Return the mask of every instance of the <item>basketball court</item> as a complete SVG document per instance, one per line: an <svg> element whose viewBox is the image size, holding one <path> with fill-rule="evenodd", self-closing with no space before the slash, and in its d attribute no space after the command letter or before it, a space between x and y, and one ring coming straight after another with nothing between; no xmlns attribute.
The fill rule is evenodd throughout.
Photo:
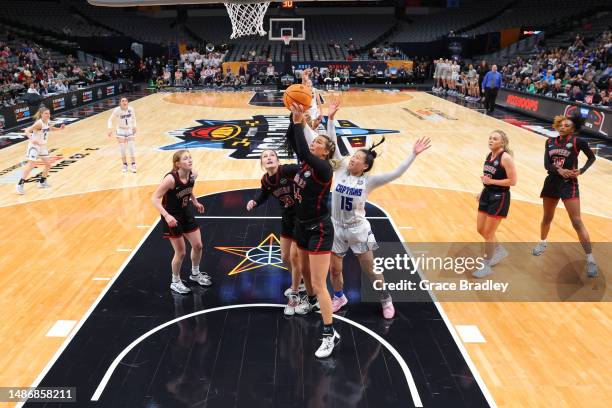
<svg viewBox="0 0 612 408"><path fill-rule="evenodd" d="M249 214L243 209L260 184L259 150L280 144L289 115L274 92L153 93L130 102L138 114L138 173L121 173L116 143L105 135L107 111L70 123L64 131L51 134L49 143L55 162L51 189L41 190L28 182L25 196L15 195L14 179L24 155L23 142L1 150L2 173L0 215L7 231L1 243L3 271L0 300L5 318L0 337L11 352L0 356L0 384L76 386L78 406L433 406L549 406L576 406L578 401L589 401L589 406L606 406L612 392L604 374L610 365L609 302L565 302L558 291L559 302L459 302L397 303L398 314L391 322L382 321L376 304L358 302L361 283L355 259L347 257L345 266L349 307L336 318L343 338L338 354L323 363L310 358L319 328L318 316L284 318L281 309L290 276L278 262L279 210L274 202ZM373 172L391 171L408 153L417 137L430 136L433 147L417 159L404 176L372 194L367 213L378 241L415 243L481 242L476 231L476 194L481 189L480 172L490 130L503 129L510 137L519 176L510 213L499 229L499 240L527 244L538 240L541 206L539 194L545 173L542 163L543 136L425 93L363 90L342 93L339 134L344 144L367 142L384 134L387 140ZM207 210L198 220L204 241L203 269L212 275L214 286L181 298L168 290L171 247L161 237L161 225L149 197L171 165L172 150L189 147L199 176L195 191ZM498 265L493 279L509 278L516 274L536 284L568 285L578 301L583 293L597 291L599 300L610 300L608 247L595 247L601 270L598 278L587 280L576 253L570 280L557 282L558 258L539 259L527 276L510 262ZM583 217L594 242L606 242L612 234L611 192L612 164L601 157L580 181ZM559 208L551 230L550 241L573 242L577 240L564 209ZM475 327L483 338L474 342L458 334L466 326ZM50 330L59 328L59 337L49 336Z"/></svg>

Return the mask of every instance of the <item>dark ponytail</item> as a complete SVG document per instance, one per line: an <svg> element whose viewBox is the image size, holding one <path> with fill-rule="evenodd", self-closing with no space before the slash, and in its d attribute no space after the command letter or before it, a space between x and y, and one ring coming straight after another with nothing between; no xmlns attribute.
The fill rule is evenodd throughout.
<svg viewBox="0 0 612 408"><path fill-rule="evenodd" d="M579 131L584 124L585 123L585 119L581 116L579 112L577 110L572 112L566 117L573 123L576 132Z"/></svg>
<svg viewBox="0 0 612 408"><path fill-rule="evenodd" d="M379 146L384 142L385 142L385 137L383 136L381 140L377 143L374 143L370 148L364 149L360 149L359 151L363 152L365 156L364 160L368 167L364 170L364 173L366 173L372 169L375 160L377 156L377 152L374 149Z"/></svg>

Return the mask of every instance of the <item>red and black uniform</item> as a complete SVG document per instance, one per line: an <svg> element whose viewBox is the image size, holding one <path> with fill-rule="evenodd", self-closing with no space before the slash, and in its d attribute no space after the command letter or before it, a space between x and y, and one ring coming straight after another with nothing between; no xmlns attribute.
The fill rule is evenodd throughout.
<svg viewBox="0 0 612 408"><path fill-rule="evenodd" d="M314 253L330 253L333 243L334 231L328 207L328 201L333 174L333 170L329 161L318 158L311 153L305 139L301 124L290 124L291 130L286 135L291 146L295 151L300 162L300 168L294 179L295 187L295 196L297 203L296 219L297 219L294 237L299 248Z"/></svg>
<svg viewBox="0 0 612 408"><path fill-rule="evenodd" d="M295 197L294 179L300 168L298 165L285 164L279 166L277 171L274 175L270 176L266 173L261 180L261 189L258 195L254 200L258 206L267 200L270 195L274 196L278 200L281 207L282 220L281 221L281 236L290 239L294 239L295 219L297 207Z"/></svg>
<svg viewBox="0 0 612 408"><path fill-rule="evenodd" d="M167 191L164 195L162 201L162 205L165 210L177 220L178 225L175 227L170 227L163 216L161 218L163 229L163 238L176 238L180 237L184 234L197 230L199 227L195 220L192 212L188 205L189 204L195 182L192 172L190 170L187 183L182 183L177 170L167 174L174 177L175 187Z"/></svg>
<svg viewBox="0 0 612 408"><path fill-rule="evenodd" d="M484 185L484 189L481 192L478 211L485 213L490 217L499 218L503 218L507 217L510 205L510 188L505 186L491 185ZM509 154L503 150L494 157L489 153L485 160L483 168L483 176L495 180L503 180L508 178L506 171L501 162L504 153Z"/></svg>
<svg viewBox="0 0 612 408"><path fill-rule="evenodd" d="M574 170L578 168L578 156L580 151L584 152L587 157L587 161L584 166L580 169L581 174L585 172L595 161L595 156L585 140L573 135L563 138L560 136L548 139L545 145L544 165L548 173L540 196L565 200L579 199L578 179L574 178L565 178L560 175L557 170L559 168Z"/></svg>

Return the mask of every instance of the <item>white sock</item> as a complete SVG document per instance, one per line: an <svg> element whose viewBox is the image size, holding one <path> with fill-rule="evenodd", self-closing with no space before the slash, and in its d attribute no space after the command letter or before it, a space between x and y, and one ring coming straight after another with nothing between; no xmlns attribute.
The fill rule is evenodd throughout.
<svg viewBox="0 0 612 408"><path fill-rule="evenodd" d="M586 258L587 262L591 263L595 263L595 259L592 253L588 253L590 254L586 254Z"/></svg>
<svg viewBox="0 0 612 408"><path fill-rule="evenodd" d="M173 283L177 283L180 282L180 276L178 276L172 275L172 281Z"/></svg>
<svg viewBox="0 0 612 408"><path fill-rule="evenodd" d="M132 140L127 141L128 147L130 154L130 155L134 160L135 156L135 142Z"/></svg>
<svg viewBox="0 0 612 408"><path fill-rule="evenodd" d="M194 275L198 275L200 273L199 266L192 266L192 272L190 272Z"/></svg>
<svg viewBox="0 0 612 408"><path fill-rule="evenodd" d="M540 240L540 244L545 245L543 246L547 246L547 242L545 238L544 240Z"/></svg>

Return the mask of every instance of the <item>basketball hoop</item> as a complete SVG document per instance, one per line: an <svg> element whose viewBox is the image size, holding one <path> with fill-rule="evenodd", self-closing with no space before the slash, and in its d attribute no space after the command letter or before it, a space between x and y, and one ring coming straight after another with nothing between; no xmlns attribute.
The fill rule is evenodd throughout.
<svg viewBox="0 0 612 408"><path fill-rule="evenodd" d="M291 39L290 35L282 35L282 40L283 42L287 47L290 43Z"/></svg>
<svg viewBox="0 0 612 408"><path fill-rule="evenodd" d="M263 28L264 16L270 3L271 2L262 2L260 3L249 3L245 4L239 3L224 3L228 12L232 26L232 33L230 37L232 39L244 36L259 34L261 36L266 35L266 31Z"/></svg>

